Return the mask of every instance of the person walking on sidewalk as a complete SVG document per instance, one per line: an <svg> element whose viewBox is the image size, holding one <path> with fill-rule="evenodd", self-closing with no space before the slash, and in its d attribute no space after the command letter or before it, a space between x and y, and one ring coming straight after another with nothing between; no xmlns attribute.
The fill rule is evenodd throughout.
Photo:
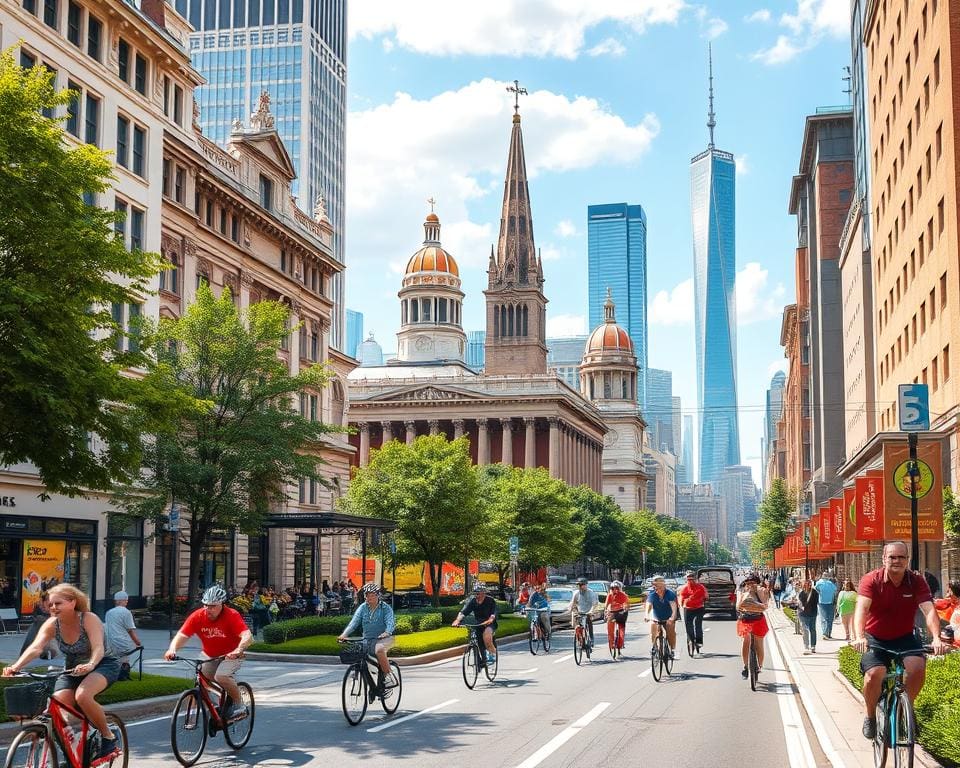
<svg viewBox="0 0 960 768"><path fill-rule="evenodd" d="M939 618L934 608L929 588L922 574L908 569L908 546L903 542L892 542L885 545L883 551L884 566L864 574L859 584L854 623L854 646L862 655L860 665L864 675L863 694L865 713L862 731L865 738L872 740L876 734L876 707L891 657L887 650L909 653L903 659L906 675L906 690L912 703L924 684L926 659L921 640L914 631L914 618L918 607L923 614L932 639L933 652L939 655L946 651L940 636Z"/></svg>
<svg viewBox="0 0 960 768"><path fill-rule="evenodd" d="M857 596L853 582L850 580L846 580L842 591L838 594L837 601L837 608L845 633L844 641L849 642L851 638L851 630L856 602Z"/></svg>
<svg viewBox="0 0 960 768"><path fill-rule="evenodd" d="M804 646L804 654L816 653L816 647L817 635L816 626L818 611L819 596L810 579L804 579L801 590L797 596L799 612L798 614L802 630Z"/></svg>
<svg viewBox="0 0 960 768"><path fill-rule="evenodd" d="M838 592L837 585L830 576L829 572L824 572L814 586L819 596L818 605L818 612L823 639L832 639L832 627L834 622L836 605L835 601Z"/></svg>

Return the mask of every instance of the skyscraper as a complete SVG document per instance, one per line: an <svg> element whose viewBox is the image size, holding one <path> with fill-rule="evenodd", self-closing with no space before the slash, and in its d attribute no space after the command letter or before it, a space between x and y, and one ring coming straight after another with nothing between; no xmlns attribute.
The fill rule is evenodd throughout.
<svg viewBox="0 0 960 768"><path fill-rule="evenodd" d="M364 332L363 324L364 318L363 313L354 310L346 309L346 341L344 351L349 355L356 358L359 347L363 340Z"/></svg>
<svg viewBox="0 0 960 768"><path fill-rule="evenodd" d="M651 445L658 450L665 450L677 455L673 439L673 422L672 371L650 368L647 372L647 406L642 411L647 424L647 430L650 437Z"/></svg>
<svg viewBox="0 0 960 768"><path fill-rule="evenodd" d="M486 332L482 330L470 331L467 334L467 345L466 364L480 373L484 368L485 360L485 340Z"/></svg>
<svg viewBox="0 0 960 768"><path fill-rule="evenodd" d="M638 401L642 408L646 406L647 360L647 290L646 217L641 205L619 204L588 205L588 295L590 328L594 328L603 322L603 308L609 287L621 323L634 342L638 366Z"/></svg>
<svg viewBox="0 0 960 768"><path fill-rule="evenodd" d="M231 133L233 121L246 118L254 110L262 91L269 93L276 128L291 157L298 176L292 190L301 208L311 214L322 195L333 228L334 256L344 262L344 188L346 93L347 0L173 0L173 5L196 29L188 41L193 63L208 81L195 92L200 110L199 122L206 136L223 146ZM331 280L330 297L335 305L331 327L331 343L337 348L344 347L344 301L342 275Z"/></svg>
<svg viewBox="0 0 960 768"><path fill-rule="evenodd" d="M772 378L770 385L766 393L766 405L764 419L764 429L762 441L762 461L761 470L763 474L762 481L762 487L766 488L766 479L767 465L769 461L770 453L775 447L775 442L777 438L777 423L781 417L783 407L784 391L786 383L786 374L782 371L777 371Z"/></svg>
<svg viewBox="0 0 960 768"><path fill-rule="evenodd" d="M695 480L695 467L693 457L694 427L694 420L692 415L682 415L683 424L682 443L682 458L678 468L678 484L692 484Z"/></svg>
<svg viewBox="0 0 960 768"><path fill-rule="evenodd" d="M711 56L708 124L710 139L708 148L691 159L691 202L694 260L696 369L700 415L699 466L699 482L704 483L720 480L724 467L740 464L736 374L735 241L735 161L731 153L717 149L714 143L715 114L713 108L713 81Z"/></svg>
<svg viewBox="0 0 960 768"><path fill-rule="evenodd" d="M580 391L580 366L583 358L588 336L574 336L562 338L547 338L546 343L548 348L547 361L548 371L554 372L573 389Z"/></svg>

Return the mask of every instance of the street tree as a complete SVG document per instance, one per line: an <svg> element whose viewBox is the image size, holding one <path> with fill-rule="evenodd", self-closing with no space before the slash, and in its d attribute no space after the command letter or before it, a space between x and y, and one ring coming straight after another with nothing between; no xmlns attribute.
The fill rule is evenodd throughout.
<svg viewBox="0 0 960 768"><path fill-rule="evenodd" d="M74 496L88 489L108 489L116 481L127 481L136 474L140 458L140 439L129 405L145 396L146 383L122 372L145 361L134 334L126 337L111 317L111 307L138 306L160 266L157 256L126 248L122 238L113 236L118 215L83 200L106 191L113 175L110 156L89 143L67 148L59 120L43 117L70 103L69 92L55 92L53 74L42 66L24 69L15 64L12 49L0 53L0 425L0 464L34 463L47 490Z"/></svg>
<svg viewBox="0 0 960 768"><path fill-rule="evenodd" d="M573 517L574 522L582 528L583 533L582 556L598 561L606 567L608 576L611 569L621 565L625 556L625 542L626 528L621 509L611 497L599 493L587 486L583 485L571 489L571 498L575 509Z"/></svg>
<svg viewBox="0 0 960 768"><path fill-rule="evenodd" d="M478 477L471 462L467 438L450 441L443 435L418 437L410 445L394 440L371 452L368 466L356 468L348 493L340 502L344 510L359 515L389 519L396 523L397 564L427 562L435 606L439 604L443 562L460 562L464 557L464 543L479 535L485 521L479 504Z"/></svg>
<svg viewBox="0 0 960 768"><path fill-rule="evenodd" d="M620 565L623 575L631 574L635 576L639 573L645 577L644 566L653 567L657 562L663 547L664 532L658 524L656 516L647 510L641 510L622 513L621 518L623 522L624 536L622 559Z"/></svg>
<svg viewBox="0 0 960 768"><path fill-rule="evenodd" d="M774 550L782 545L786 537L787 524L796 506L796 498L782 478L777 478L772 481L770 489L763 498L758 509L758 523L750 547L751 560L758 561L771 555Z"/></svg>
<svg viewBox="0 0 960 768"><path fill-rule="evenodd" d="M289 488L310 477L326 486L317 452L323 435L338 429L302 416L293 406L300 392L325 386L330 373L319 363L290 376L285 362L279 357L282 341L290 334L288 309L280 303L266 301L253 304L243 313L237 311L227 288L218 299L204 283L179 320L163 320L147 335L155 358L145 378L155 390L180 396L183 405L170 415L167 429L153 433L144 445L142 477L120 489L115 496L125 514L163 524L172 502L183 510L188 523L181 540L189 550L188 604L193 604L198 586L200 555L213 532L236 529L250 535L260 534L266 514L286 503Z"/></svg>
<svg viewBox="0 0 960 768"><path fill-rule="evenodd" d="M945 531L953 537L960 537L960 503L953 492L951 487L948 485L943 487L942 491L943 501L943 514Z"/></svg>

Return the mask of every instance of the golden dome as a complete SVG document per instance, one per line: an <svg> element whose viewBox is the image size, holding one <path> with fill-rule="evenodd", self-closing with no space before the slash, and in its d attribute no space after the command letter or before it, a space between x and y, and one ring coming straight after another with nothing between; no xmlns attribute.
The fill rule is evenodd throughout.
<svg viewBox="0 0 960 768"><path fill-rule="evenodd" d="M455 259L439 245L429 245L421 248L409 260L405 271L406 275L422 272L444 272L459 277L459 271Z"/></svg>
<svg viewBox="0 0 960 768"><path fill-rule="evenodd" d="M586 344L586 352L618 351L633 354L634 346L626 330L613 323L604 323L593 331Z"/></svg>

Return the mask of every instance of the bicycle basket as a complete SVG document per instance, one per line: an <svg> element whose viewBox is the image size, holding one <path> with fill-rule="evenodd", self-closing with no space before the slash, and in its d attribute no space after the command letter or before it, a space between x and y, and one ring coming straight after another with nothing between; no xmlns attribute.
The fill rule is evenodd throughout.
<svg viewBox="0 0 960 768"><path fill-rule="evenodd" d="M34 682L26 684L4 687L4 698L7 717L32 718L42 713L45 708L50 694L48 685L42 682Z"/></svg>
<svg viewBox="0 0 960 768"><path fill-rule="evenodd" d="M361 642L352 642L344 645L339 654L340 662L344 664L354 664L360 662L364 657L364 644Z"/></svg>

